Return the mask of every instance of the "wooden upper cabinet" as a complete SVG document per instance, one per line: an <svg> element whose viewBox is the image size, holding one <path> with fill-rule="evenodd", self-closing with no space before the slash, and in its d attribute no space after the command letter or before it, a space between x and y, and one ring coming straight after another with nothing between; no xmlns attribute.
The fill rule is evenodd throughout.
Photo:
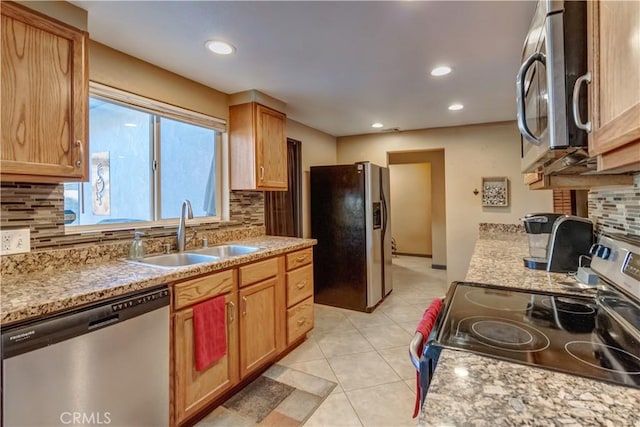
<svg viewBox="0 0 640 427"><path fill-rule="evenodd" d="M592 130L589 136L589 151L592 156L598 156L598 170L607 170L619 168L626 170L640 170L640 1L589 1L588 6L588 17L589 69L591 73L589 112Z"/></svg>
<svg viewBox="0 0 640 427"><path fill-rule="evenodd" d="M231 165L231 190L265 190L270 191L287 190L287 149L285 128L286 122L286 115L257 103L252 102L230 106L229 130Z"/></svg>
<svg viewBox="0 0 640 427"><path fill-rule="evenodd" d="M1 73L1 125L2 143L0 163L2 181L33 182L57 182L86 180L88 176L88 34L10 2L2 1L1 6L1 36L2 50Z"/></svg>

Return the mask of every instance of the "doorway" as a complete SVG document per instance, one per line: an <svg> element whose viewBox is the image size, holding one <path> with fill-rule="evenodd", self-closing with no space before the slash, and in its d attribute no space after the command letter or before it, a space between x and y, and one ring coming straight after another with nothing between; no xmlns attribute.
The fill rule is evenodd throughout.
<svg viewBox="0 0 640 427"><path fill-rule="evenodd" d="M397 253L432 258L432 268L439 269L446 269L446 227L444 149L392 152L387 153L391 182L391 225L392 235L395 240Z"/></svg>
<svg viewBox="0 0 640 427"><path fill-rule="evenodd" d="M287 137L287 167L288 191L265 191L265 225L267 235L295 237L302 237L302 189L301 142Z"/></svg>

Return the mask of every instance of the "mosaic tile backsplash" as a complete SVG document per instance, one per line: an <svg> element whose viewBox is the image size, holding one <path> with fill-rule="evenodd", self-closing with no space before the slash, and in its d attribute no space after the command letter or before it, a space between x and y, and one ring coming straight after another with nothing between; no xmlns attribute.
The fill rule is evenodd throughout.
<svg viewBox="0 0 640 427"><path fill-rule="evenodd" d="M634 175L634 182L632 186L616 187L608 187L592 188L588 196L589 217L593 220L596 225L596 231L601 232L626 233L633 235L640 236L640 173Z"/></svg>
<svg viewBox="0 0 640 427"><path fill-rule="evenodd" d="M65 235L64 218L64 197L62 184L36 184L1 182L0 187L0 228L29 228L31 233L31 250L35 251L86 246L118 242L131 239L135 228L113 231L104 231ZM233 228L255 226L264 226L264 197L262 192L230 192L230 220L218 223L197 224L190 222L189 229L203 233L209 231L217 231ZM177 226L160 226L143 229L147 237L153 238L168 237L175 234Z"/></svg>

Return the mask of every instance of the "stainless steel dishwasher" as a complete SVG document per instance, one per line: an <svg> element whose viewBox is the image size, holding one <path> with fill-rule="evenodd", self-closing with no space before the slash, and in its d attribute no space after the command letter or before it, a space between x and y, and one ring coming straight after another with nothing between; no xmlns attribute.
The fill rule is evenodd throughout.
<svg viewBox="0 0 640 427"><path fill-rule="evenodd" d="M2 330L2 400L3 426L58 426L99 425L122 426L167 426L169 417L169 295L166 285L133 294Z"/></svg>

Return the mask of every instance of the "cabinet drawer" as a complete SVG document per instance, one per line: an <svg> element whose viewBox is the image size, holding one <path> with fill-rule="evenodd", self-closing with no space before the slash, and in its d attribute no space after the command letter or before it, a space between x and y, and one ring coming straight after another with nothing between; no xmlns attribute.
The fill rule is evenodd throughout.
<svg viewBox="0 0 640 427"><path fill-rule="evenodd" d="M267 260L254 263L246 266L240 267L239 272L240 275L239 280L239 286L241 287L267 279L276 276L278 273L278 258L273 258Z"/></svg>
<svg viewBox="0 0 640 427"><path fill-rule="evenodd" d="M232 291L234 284L234 270L227 270L222 272L206 276L180 283L175 285L174 290L174 309L180 309L205 300L218 295Z"/></svg>
<svg viewBox="0 0 640 427"><path fill-rule="evenodd" d="M287 310L287 343L288 345L292 343L309 331L313 328L313 298L311 297Z"/></svg>
<svg viewBox="0 0 640 427"><path fill-rule="evenodd" d="M290 307L307 298L313 295L313 265L308 265L299 269L286 273L287 293L287 307Z"/></svg>
<svg viewBox="0 0 640 427"><path fill-rule="evenodd" d="M306 249L290 253L286 255L286 270L292 270L301 266L311 263L313 259L313 255L312 248L306 248Z"/></svg>

